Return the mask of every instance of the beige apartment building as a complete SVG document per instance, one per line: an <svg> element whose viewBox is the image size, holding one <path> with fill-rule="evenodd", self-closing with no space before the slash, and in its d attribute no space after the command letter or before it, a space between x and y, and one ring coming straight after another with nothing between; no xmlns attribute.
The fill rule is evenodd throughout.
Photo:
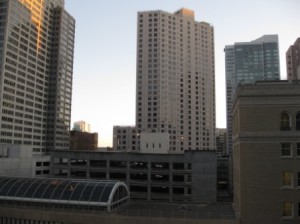
<svg viewBox="0 0 300 224"><path fill-rule="evenodd" d="M208 150L215 149L215 92L214 47L214 30L212 26L205 22L199 22L195 21L194 11L183 8L174 13L170 13L159 10L153 11L139 12L137 18L138 22L137 33L137 59L136 104L136 126L138 133L146 132L147 133L161 133L165 132L170 134L170 151L197 150ZM139 148L139 139L137 139L137 148Z"/></svg>
<svg viewBox="0 0 300 224"><path fill-rule="evenodd" d="M168 132L170 135L170 151L176 151L200 149L206 150L215 149L215 94L214 55L214 30L212 26L205 22L199 22L195 21L194 11L183 8L173 14L161 11L138 12L137 58L136 117L136 125L139 132Z"/></svg>
<svg viewBox="0 0 300 224"><path fill-rule="evenodd" d="M113 150L118 151L135 151L139 149L139 139L140 135L137 130L135 126L114 126L113 129Z"/></svg>
<svg viewBox="0 0 300 224"><path fill-rule="evenodd" d="M257 82L254 84L242 85L238 86L233 106L233 164L234 208L240 224L265 223L279 224L284 223L300 223L300 122L300 82L296 81L270 81L268 82Z"/></svg>

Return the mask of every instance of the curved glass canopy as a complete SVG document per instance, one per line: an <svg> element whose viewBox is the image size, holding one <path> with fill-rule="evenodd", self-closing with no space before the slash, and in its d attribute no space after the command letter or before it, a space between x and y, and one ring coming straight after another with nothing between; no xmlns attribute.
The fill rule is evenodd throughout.
<svg viewBox="0 0 300 224"><path fill-rule="evenodd" d="M121 205L129 202L129 192L127 187L123 182L115 181L80 180L73 179L33 178L3 177L0 177L0 200L13 200L18 201L39 202L64 204L88 206L106 206L108 211Z"/></svg>

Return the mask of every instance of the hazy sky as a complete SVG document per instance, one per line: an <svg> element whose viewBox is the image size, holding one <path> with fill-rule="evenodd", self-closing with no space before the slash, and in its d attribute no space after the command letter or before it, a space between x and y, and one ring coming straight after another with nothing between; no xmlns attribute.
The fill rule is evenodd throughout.
<svg viewBox="0 0 300 224"><path fill-rule="evenodd" d="M161 10L173 13L182 7L194 10L196 21L205 21L214 26L215 36L216 91L216 101L217 127L226 128L225 95L225 79L224 46L233 44L237 42L248 42L267 34L279 34L281 77L286 79L286 67L285 54L288 48L300 35L300 0L166 0L66 0L66 9L76 20L76 29L73 83L72 112L72 127L74 121L83 120L91 124L92 132L98 132L100 146L112 146L112 131L114 125L135 125L135 91L136 69L136 51L137 11Z"/></svg>

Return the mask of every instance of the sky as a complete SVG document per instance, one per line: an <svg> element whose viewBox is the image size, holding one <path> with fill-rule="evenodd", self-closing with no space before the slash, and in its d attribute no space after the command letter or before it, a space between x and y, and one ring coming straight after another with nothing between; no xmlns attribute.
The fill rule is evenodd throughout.
<svg viewBox="0 0 300 224"><path fill-rule="evenodd" d="M183 7L193 10L195 14L195 20L207 22L214 26L215 38L215 65L216 87L216 124L218 128L226 128L225 75L225 58L224 49L225 45L231 45L237 42L249 42L267 34L278 34L279 42L281 78L286 80L286 65L285 54L290 45L294 44L295 40L300 36L300 0L229 0L223 1L215 0L100 0L65 0L65 8L76 20L72 106L72 128L75 121L83 120L91 124L91 131L98 133L99 139L98 143L100 147L112 146L113 126L120 125L135 125L135 103L136 57L137 11L161 10L172 13Z"/></svg>

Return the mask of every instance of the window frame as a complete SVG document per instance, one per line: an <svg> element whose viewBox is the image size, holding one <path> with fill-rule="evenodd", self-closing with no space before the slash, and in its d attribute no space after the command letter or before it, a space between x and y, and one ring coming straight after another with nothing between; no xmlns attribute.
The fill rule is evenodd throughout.
<svg viewBox="0 0 300 224"><path fill-rule="evenodd" d="M284 158L292 158L293 154L292 149L292 143L283 142L282 144L281 142L281 157ZM284 152L289 152L289 154L285 154ZM288 146L290 147L287 147Z"/></svg>
<svg viewBox="0 0 300 224"><path fill-rule="evenodd" d="M296 130L298 130L299 132L300 128L300 112L297 112L296 115Z"/></svg>
<svg viewBox="0 0 300 224"><path fill-rule="evenodd" d="M294 181L293 172L289 170L283 170L281 174L281 180L282 188L293 188L294 184Z"/></svg>
<svg viewBox="0 0 300 224"><path fill-rule="evenodd" d="M281 113L280 118L280 130L284 131L288 131L291 130L292 127L291 122L291 115L287 112L285 111Z"/></svg>
<svg viewBox="0 0 300 224"><path fill-rule="evenodd" d="M294 207L293 202L289 201L284 201L286 202L282 202L282 217L285 218L293 218L294 216L294 210L293 212Z"/></svg>

